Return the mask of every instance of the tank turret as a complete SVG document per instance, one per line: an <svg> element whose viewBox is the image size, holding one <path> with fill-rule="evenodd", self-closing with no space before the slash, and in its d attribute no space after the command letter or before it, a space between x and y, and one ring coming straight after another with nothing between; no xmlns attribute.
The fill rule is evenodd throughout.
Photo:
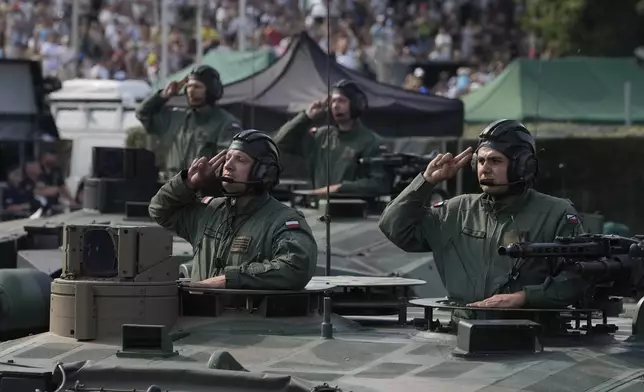
<svg viewBox="0 0 644 392"><path fill-rule="evenodd" d="M180 258L172 256L172 234L163 228L116 225L68 225L64 227L63 242L63 261L61 277L52 281L51 293L50 331L58 335L83 340L94 340L121 333L122 324L139 324L158 325L171 328L179 314L179 301L177 285Z"/></svg>

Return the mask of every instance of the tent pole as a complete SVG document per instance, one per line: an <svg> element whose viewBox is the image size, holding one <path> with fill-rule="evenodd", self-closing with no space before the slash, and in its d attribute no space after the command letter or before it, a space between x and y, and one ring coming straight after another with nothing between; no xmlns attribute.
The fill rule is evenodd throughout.
<svg viewBox="0 0 644 392"><path fill-rule="evenodd" d="M246 0L239 0L239 8L238 15L240 19L240 24L238 28L237 35L238 50L242 52L246 50L246 25L247 21L246 14Z"/></svg>
<svg viewBox="0 0 644 392"><path fill-rule="evenodd" d="M168 41L169 30L168 5L168 0L161 0L161 54L160 63L159 84L163 86L167 83L168 71L168 58L169 54Z"/></svg>
<svg viewBox="0 0 644 392"><path fill-rule="evenodd" d="M196 10L196 37L195 35L196 43L196 56L195 61L197 65L201 65L203 58L203 36L202 32L203 26L202 28L203 18L203 0L197 0L196 5L197 9Z"/></svg>
<svg viewBox="0 0 644 392"><path fill-rule="evenodd" d="M627 80L624 84L624 109L625 121L625 125L630 126L632 125L631 110L631 82Z"/></svg>
<svg viewBox="0 0 644 392"><path fill-rule="evenodd" d="M444 138L442 138L440 142L440 147L441 153L447 153L448 146L447 144L447 140ZM447 188L447 181L441 181L438 186L440 188L445 191L449 190Z"/></svg>
<svg viewBox="0 0 644 392"><path fill-rule="evenodd" d="M456 195L461 195L463 192L463 173L462 169L457 171L456 184ZM460 137L457 140L457 147L456 151L459 153L464 150L463 149L463 139L464 138Z"/></svg>
<svg viewBox="0 0 644 392"><path fill-rule="evenodd" d="M79 51L80 32L79 25L79 0L73 0L72 5L72 18L71 44L75 55L78 55Z"/></svg>

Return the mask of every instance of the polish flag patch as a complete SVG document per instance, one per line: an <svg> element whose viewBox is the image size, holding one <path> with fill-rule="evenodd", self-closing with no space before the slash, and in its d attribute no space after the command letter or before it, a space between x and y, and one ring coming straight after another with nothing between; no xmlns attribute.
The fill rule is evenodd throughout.
<svg viewBox="0 0 644 392"><path fill-rule="evenodd" d="M317 131L317 127L313 127L309 129L309 133L315 133Z"/></svg>
<svg viewBox="0 0 644 392"><path fill-rule="evenodd" d="M205 204L209 204L212 200L213 199L215 198L213 197L207 196L209 197L203 197L201 200L202 203Z"/></svg>
<svg viewBox="0 0 644 392"><path fill-rule="evenodd" d="M299 222L295 220L291 220L293 221L289 221L285 222L285 224L287 228L292 229L299 228L300 226Z"/></svg>
<svg viewBox="0 0 644 392"><path fill-rule="evenodd" d="M566 217L567 222L571 224L575 224L579 223L579 219L577 215L571 214L567 214Z"/></svg>

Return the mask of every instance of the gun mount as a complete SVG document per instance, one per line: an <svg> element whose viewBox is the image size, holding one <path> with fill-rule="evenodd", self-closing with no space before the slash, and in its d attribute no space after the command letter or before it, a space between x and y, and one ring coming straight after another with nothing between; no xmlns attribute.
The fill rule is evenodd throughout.
<svg viewBox="0 0 644 392"><path fill-rule="evenodd" d="M409 185L418 174L424 171L428 164L438 155L438 151L435 151L425 156L415 154L403 153L386 153L379 156L368 158L361 158L359 162L366 167L373 166L382 166L392 179L392 186L391 191L392 197L396 196ZM449 198L449 194L443 189L437 187L432 194L431 200L432 204Z"/></svg>
<svg viewBox="0 0 644 392"><path fill-rule="evenodd" d="M575 237L556 237L553 243L513 243L498 249L499 254L516 259L533 259L537 258L554 259L559 262L562 268L574 271L590 283L589 297L585 299L584 307L598 309L603 313L604 327L608 316L618 316L623 310L623 300L614 297L639 298L644 290L644 243L641 236L636 236L631 238L614 235L590 234L583 234ZM642 330L641 321L637 322L637 316L633 323L633 330Z"/></svg>
<svg viewBox="0 0 644 392"><path fill-rule="evenodd" d="M556 237L553 243L515 243L499 248L499 254L514 258L556 258L564 263L564 268L571 269L595 283L603 283L613 281L619 281L626 284L630 279L629 289L641 291L644 287L640 287L643 283L641 278L644 274L643 262L644 258L644 245L638 237L629 238L615 235L589 234L583 234L575 237ZM631 296L632 292L624 292L624 284L614 288L619 291L619 296Z"/></svg>

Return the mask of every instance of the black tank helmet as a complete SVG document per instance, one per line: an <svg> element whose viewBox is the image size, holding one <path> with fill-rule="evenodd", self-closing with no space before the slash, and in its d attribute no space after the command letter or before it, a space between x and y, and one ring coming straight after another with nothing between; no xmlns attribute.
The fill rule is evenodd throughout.
<svg viewBox="0 0 644 392"><path fill-rule="evenodd" d="M498 151L505 155L509 159L508 174L508 182L519 185L521 188L533 186L539 171L535 139L524 125L514 120L502 119L489 124L479 135L479 142L472 158L472 169L476 171L478 158L477 153L481 147L488 147Z"/></svg>
<svg viewBox="0 0 644 392"><path fill-rule="evenodd" d="M206 88L206 104L213 104L219 100L223 95L224 89L220 78L220 74L213 68L207 65L201 65L196 67L189 73L188 78L196 80L204 84Z"/></svg>
<svg viewBox="0 0 644 392"><path fill-rule="evenodd" d="M229 148L239 150L251 156L254 160L253 166L249 174L248 182L262 190L270 191L274 187L279 184L280 175L282 171L282 167L280 163L280 154L277 146L270 136L258 130L250 129L238 133L234 136Z"/></svg>
<svg viewBox="0 0 644 392"><path fill-rule="evenodd" d="M342 79L335 83L332 88L334 93L338 93L348 98L350 102L350 115L353 120L359 118L368 107L368 100L367 96L361 88L354 82L346 79Z"/></svg>

